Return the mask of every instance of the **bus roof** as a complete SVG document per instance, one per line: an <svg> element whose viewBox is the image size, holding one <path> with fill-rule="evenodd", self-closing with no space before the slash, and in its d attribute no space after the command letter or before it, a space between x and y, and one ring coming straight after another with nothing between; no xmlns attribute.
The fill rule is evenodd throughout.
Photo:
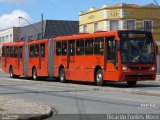
<svg viewBox="0 0 160 120"><path fill-rule="evenodd" d="M135 32L140 33L149 33L151 32L136 30L115 30L113 31L99 31L92 33L80 33L68 36L64 36L56 37L56 40L72 40L86 38L93 38L98 37L109 36L107 37L111 36L112 37L113 36L118 37L119 32L120 33L127 32L125 33L133 32L137 33Z"/></svg>
<svg viewBox="0 0 160 120"><path fill-rule="evenodd" d="M28 44L36 44L43 43L48 41L48 39L43 39L39 40L34 40L28 41Z"/></svg>
<svg viewBox="0 0 160 120"><path fill-rule="evenodd" d="M3 43L2 46L23 46L25 42L26 41L16 41L18 42L13 42ZM43 43L49 40L47 39L44 39L40 40L33 40L27 41L29 45L30 44L34 44Z"/></svg>
<svg viewBox="0 0 160 120"><path fill-rule="evenodd" d="M56 40L69 40L74 39L72 40L76 39L89 38L94 37L92 38L96 37L111 36L118 36L118 32L116 31L108 31L110 32L104 31L96 31L98 32L90 33L80 33L69 36L66 36L56 37Z"/></svg>
<svg viewBox="0 0 160 120"><path fill-rule="evenodd" d="M24 41L19 41L17 42L13 42L3 43L2 46L23 46L24 45Z"/></svg>

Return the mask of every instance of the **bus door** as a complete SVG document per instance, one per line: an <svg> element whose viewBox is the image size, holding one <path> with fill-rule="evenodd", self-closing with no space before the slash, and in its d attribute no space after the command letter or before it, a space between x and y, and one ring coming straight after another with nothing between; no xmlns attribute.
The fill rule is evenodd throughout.
<svg viewBox="0 0 160 120"><path fill-rule="evenodd" d="M67 67L66 78L69 79L74 80L75 78L75 40L72 40L68 41L68 53L67 58L68 56L67 61Z"/></svg>
<svg viewBox="0 0 160 120"><path fill-rule="evenodd" d="M19 74L22 75L23 73L23 62L22 55L23 47L21 46L19 46L18 51L18 64Z"/></svg>
<svg viewBox="0 0 160 120"><path fill-rule="evenodd" d="M45 53L46 51L45 52L46 48L46 43L41 43L40 46L40 54L39 63L40 71L41 75L46 76L48 75L47 70L48 61L47 61L46 57L47 57Z"/></svg>
<svg viewBox="0 0 160 120"><path fill-rule="evenodd" d="M116 58L115 55L116 57L115 52L116 54L115 50L116 52L115 46L115 42L114 37L107 37L105 40L105 46L106 50L105 53L106 51L105 55L105 59L104 70L105 68L104 72L105 71L104 75L104 79L109 80L115 80L115 71L116 73L115 62L118 61L114 58Z"/></svg>

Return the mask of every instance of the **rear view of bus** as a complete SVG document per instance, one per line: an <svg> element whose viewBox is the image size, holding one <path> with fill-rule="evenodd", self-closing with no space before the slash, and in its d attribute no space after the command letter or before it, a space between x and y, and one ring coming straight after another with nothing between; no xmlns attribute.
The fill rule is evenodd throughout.
<svg viewBox="0 0 160 120"><path fill-rule="evenodd" d="M119 31L120 45L120 58L119 62L122 66L122 74L121 79L127 81L128 85L133 86L135 85L137 81L150 80L155 80L156 74L156 45L154 41L153 40L152 34L150 32L140 31Z"/></svg>

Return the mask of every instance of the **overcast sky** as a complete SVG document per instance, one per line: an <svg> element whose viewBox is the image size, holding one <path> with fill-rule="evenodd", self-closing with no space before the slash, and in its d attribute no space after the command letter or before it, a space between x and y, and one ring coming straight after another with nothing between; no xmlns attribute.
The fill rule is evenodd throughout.
<svg viewBox="0 0 160 120"><path fill-rule="evenodd" d="M153 0L0 0L0 29L3 29L11 27L22 26L27 24L28 23L24 20L19 20L18 17L21 16L28 20L30 23L34 23L40 21L41 19L41 13L45 14L44 15L44 19L61 20L79 20L79 12L82 11L87 11L89 8L94 7L99 8L103 5L105 4L114 5L121 3L125 3L142 5L152 3L155 1ZM160 0L156 0L159 4L160 4Z"/></svg>

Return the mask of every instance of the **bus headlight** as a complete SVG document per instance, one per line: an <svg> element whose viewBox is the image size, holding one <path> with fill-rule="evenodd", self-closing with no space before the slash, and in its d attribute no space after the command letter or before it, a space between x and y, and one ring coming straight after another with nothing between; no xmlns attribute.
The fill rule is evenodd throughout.
<svg viewBox="0 0 160 120"><path fill-rule="evenodd" d="M124 66L122 67L123 71L125 71L129 70L128 67Z"/></svg>
<svg viewBox="0 0 160 120"><path fill-rule="evenodd" d="M155 67L154 66L150 68L149 71L155 71Z"/></svg>

